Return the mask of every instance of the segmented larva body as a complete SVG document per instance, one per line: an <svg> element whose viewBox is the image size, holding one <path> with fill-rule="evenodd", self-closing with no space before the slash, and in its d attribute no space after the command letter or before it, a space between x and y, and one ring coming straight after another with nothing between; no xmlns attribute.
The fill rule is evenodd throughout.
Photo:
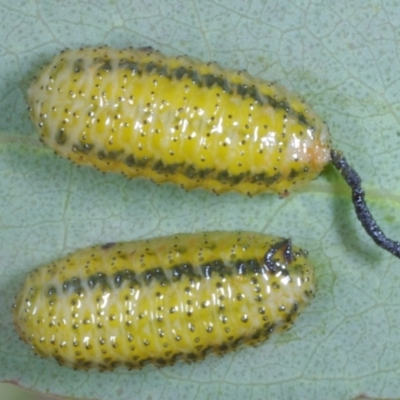
<svg viewBox="0 0 400 400"><path fill-rule="evenodd" d="M32 119L39 128L42 140L59 154L79 164L92 165L103 171L121 172L129 177L143 176L158 182L174 182L188 189L202 187L218 193L234 190L251 195L266 191L283 194L316 178L330 159L330 140L327 127L311 108L298 97L277 84L252 77L245 72L226 70L213 63L204 63L184 56L168 57L150 48L121 50L104 47L66 50L57 56L41 72L29 88L28 99Z"/></svg>
<svg viewBox="0 0 400 400"><path fill-rule="evenodd" d="M202 358L210 352L223 353L235 348L241 343L255 344L268 338L272 332L288 329L300 312L314 297L314 272L303 250L291 247L290 241L250 232L211 232L199 234L183 234L161 238L87 248L38 269L29 274L17 298L14 308L15 325L22 339L31 345L37 355L54 357L59 363L81 369L111 369L122 364L130 368L139 368L149 362L159 366L173 363L177 360L193 361Z"/></svg>

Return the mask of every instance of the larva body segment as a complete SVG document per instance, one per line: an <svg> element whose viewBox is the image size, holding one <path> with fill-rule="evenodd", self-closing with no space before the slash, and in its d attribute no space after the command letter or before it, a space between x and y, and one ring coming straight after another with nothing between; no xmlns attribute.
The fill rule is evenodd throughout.
<svg viewBox="0 0 400 400"><path fill-rule="evenodd" d="M330 140L327 127L311 108L298 97L277 84L252 77L245 72L226 70L213 63L205 63L186 57L168 57L150 48L121 50L104 47L64 51L42 70L29 89L28 100L32 119L39 128L42 140L59 154L79 164L92 165L103 171L121 172L129 177L143 176L158 182L174 182L188 189L202 187L220 193L233 190L252 195L265 191L283 194L316 178L330 159Z"/></svg>
<svg viewBox="0 0 400 400"><path fill-rule="evenodd" d="M173 363L177 360L192 361L200 359L210 352L223 353L243 344L255 344L268 338L271 333L288 329L301 311L314 297L314 272L303 250L290 246L290 241L250 232L210 232L198 234L183 234L154 239L87 248L38 269L28 275L14 307L14 321L21 338L31 346L38 355L54 357L59 363L79 369L111 369L121 365L131 368L139 368L148 363L161 366Z"/></svg>

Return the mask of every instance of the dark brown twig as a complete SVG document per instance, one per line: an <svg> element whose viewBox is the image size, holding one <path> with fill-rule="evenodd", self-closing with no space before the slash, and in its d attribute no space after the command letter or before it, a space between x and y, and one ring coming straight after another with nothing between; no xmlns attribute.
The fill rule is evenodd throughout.
<svg viewBox="0 0 400 400"><path fill-rule="evenodd" d="M344 156L339 152L331 149L331 156L333 165L336 167L352 190L352 202L353 202L356 214L368 235L372 238L377 245L386 250L400 259L400 242L397 242L387 237L386 236L375 221L365 201L365 194L361 186L361 179L357 172L350 166Z"/></svg>

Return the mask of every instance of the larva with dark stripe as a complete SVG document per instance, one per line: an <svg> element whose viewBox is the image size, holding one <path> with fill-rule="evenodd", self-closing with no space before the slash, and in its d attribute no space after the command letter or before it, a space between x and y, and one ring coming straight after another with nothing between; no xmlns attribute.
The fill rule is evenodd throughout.
<svg viewBox="0 0 400 400"><path fill-rule="evenodd" d="M304 251L291 245L289 240L248 232L209 232L198 234L188 234L87 248L31 272L26 279L14 306L15 324L21 338L31 346L38 355L54 357L60 364L79 369L95 368L105 370L124 365L129 368L140 368L149 362L159 366L171 364L178 360L193 361L204 358L210 352L222 354L242 344L255 344L267 339L271 333L286 330L314 296L314 272Z"/></svg>
<svg viewBox="0 0 400 400"><path fill-rule="evenodd" d="M330 137L327 127L310 106L281 86L255 78L243 71L226 70L213 63L204 63L185 56L167 57L151 48L131 49L114 49L105 47L66 50L57 56L42 71L29 88L28 101L32 119L39 128L42 141L52 148L58 154L80 164L94 166L103 171L120 172L129 177L143 176L158 182L174 182L188 189L201 187L219 193L232 190L251 195L266 191L287 195L289 191L301 186L316 178L328 163L332 162L352 189L355 211L365 230L379 246L400 258L400 244L386 237L374 220L365 201L360 177L348 164L343 155L330 147Z"/></svg>
<svg viewBox="0 0 400 400"><path fill-rule="evenodd" d="M59 154L79 164L92 165L103 171L121 172L129 177L144 176L158 182L174 182L188 189L203 187L219 193L234 190L253 195L267 190L284 194L288 189L305 183L315 178L330 159L330 146L328 130L311 108L281 86L254 78L243 72L224 70L213 63L204 63L185 57L167 57L150 48L138 49L85 48L78 50L67 50L58 55L41 73L30 87L28 96L32 119L39 127L42 140Z"/></svg>

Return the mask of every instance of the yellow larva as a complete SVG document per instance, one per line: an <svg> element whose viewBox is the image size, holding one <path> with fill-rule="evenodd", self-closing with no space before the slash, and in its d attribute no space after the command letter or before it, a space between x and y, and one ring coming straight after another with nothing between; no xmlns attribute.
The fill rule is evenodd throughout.
<svg viewBox="0 0 400 400"><path fill-rule="evenodd" d="M31 346L38 355L54 357L60 364L79 369L112 369L121 365L131 368L139 368L148 363L163 366L181 360L190 362L204 357L210 352L223 353L243 344L255 344L267 339L271 333L288 329L298 315L314 296L314 272L303 250L292 246L289 240L248 232L210 232L198 234L186 234L133 242L112 244L84 249L34 271L28 275L14 305L14 322L21 338Z"/></svg>
<svg viewBox="0 0 400 400"><path fill-rule="evenodd" d="M120 172L130 177L143 176L158 182L174 182L188 189L202 187L220 193L233 189L252 196L265 190L285 194L287 190L316 178L330 159L330 140L326 126L310 107L295 95L278 85L251 77L246 72L225 70L213 63L205 63L186 57L167 57L150 48L140 49L85 48L77 50L67 50L58 55L42 71L32 84L28 95L32 118L39 128L42 140L59 154L79 164L92 165L103 171Z"/></svg>
<svg viewBox="0 0 400 400"><path fill-rule="evenodd" d="M41 72L29 88L28 101L32 119L39 128L41 139L57 153L79 164L94 166L103 171L120 172L129 177L144 176L158 182L174 182L188 189L201 187L219 193L232 190L251 195L266 191L277 192L282 196L316 178L330 161L339 170L353 191L353 201L356 213L365 230L379 246L400 258L400 244L386 237L374 220L365 202L360 177L349 165L342 154L330 148L330 139L327 127L314 111L296 95L276 84L252 77L243 71L226 70L213 63L205 63L184 56L168 57L150 48L120 50L106 47L66 50L57 56Z"/></svg>

